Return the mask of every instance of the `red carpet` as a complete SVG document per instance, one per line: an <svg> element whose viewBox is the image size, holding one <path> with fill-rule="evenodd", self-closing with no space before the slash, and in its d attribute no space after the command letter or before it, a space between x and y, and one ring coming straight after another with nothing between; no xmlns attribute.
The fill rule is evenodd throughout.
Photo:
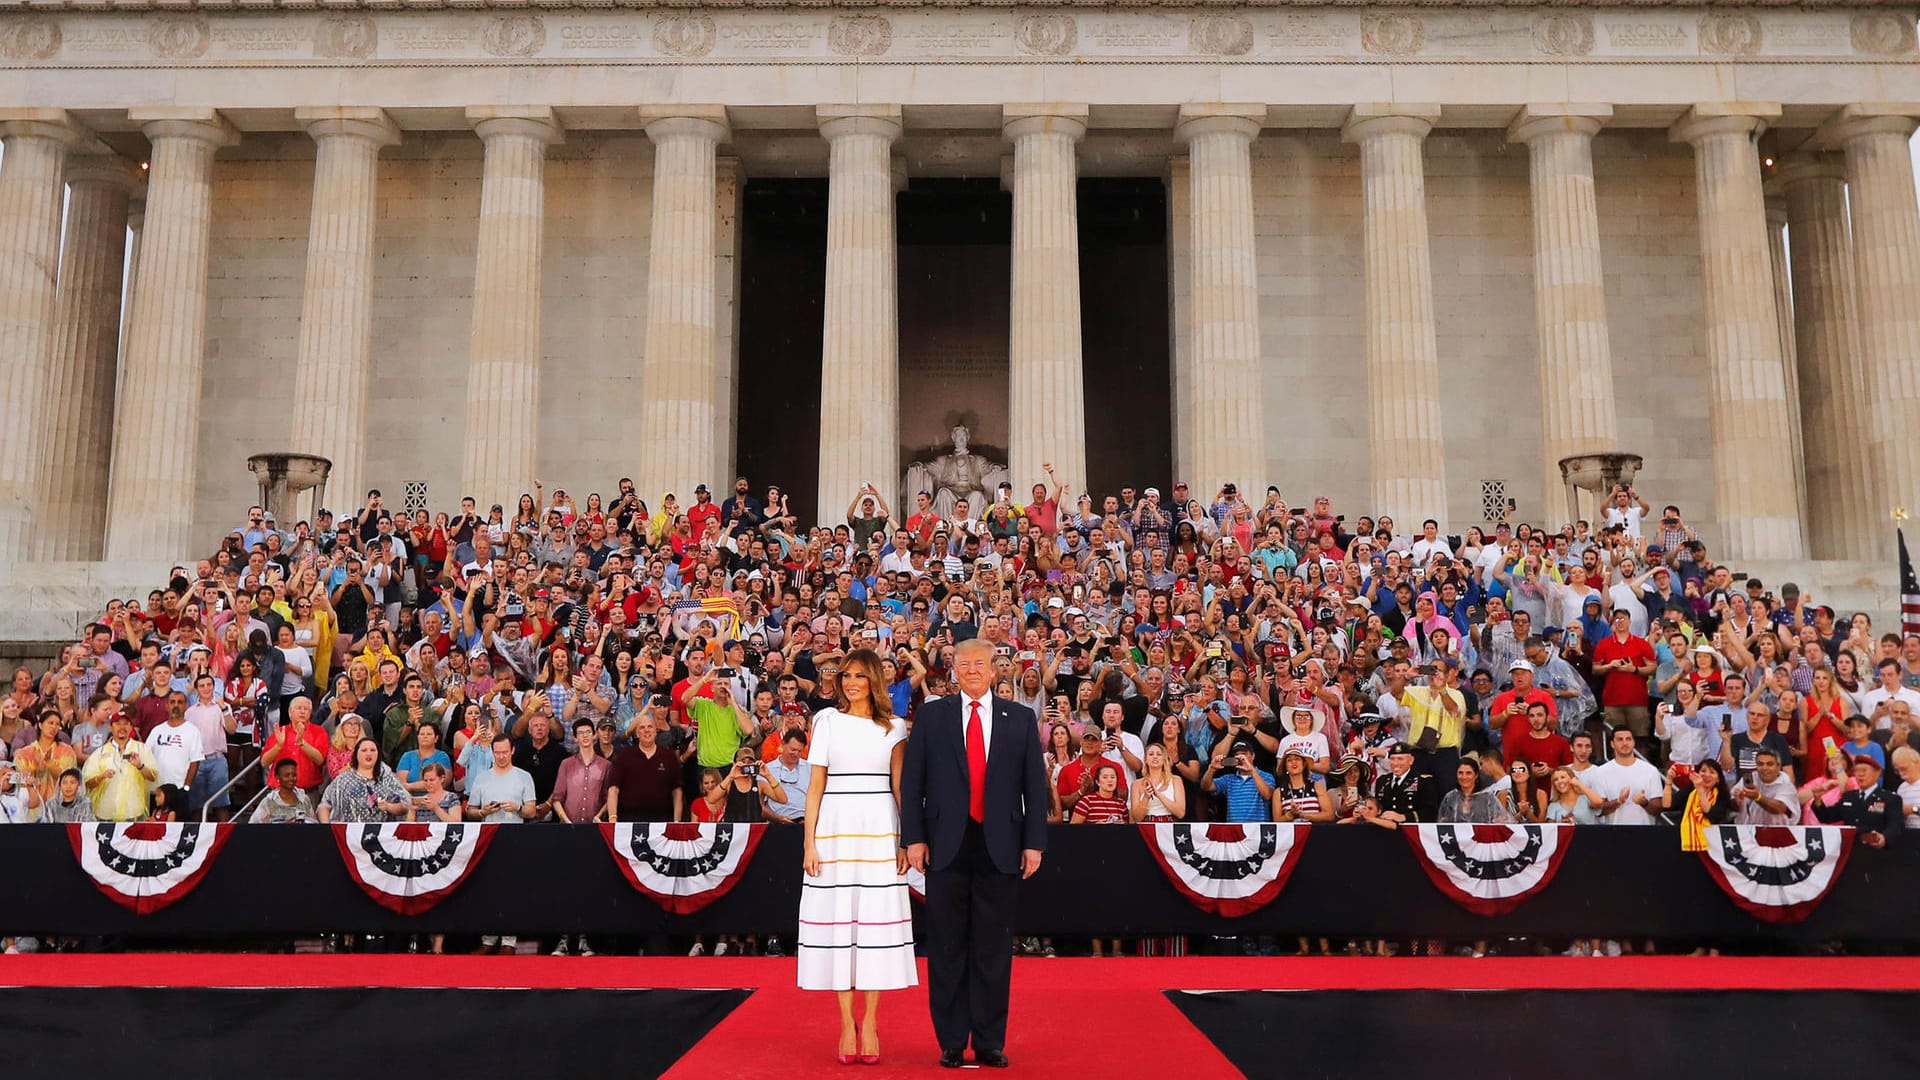
<svg viewBox="0 0 1920 1080"><path fill-rule="evenodd" d="M1008 1053L1020 1073L1079 1076L1089 1071L1089 1054L1147 1076L1223 1076L1236 1071L1163 995L1166 989L1642 989L1831 989L1920 990L1920 966L1902 958L1818 959L1660 957L1593 959L1068 959L1015 961ZM394 955L92 954L9 957L0 962L0 986L452 986L512 988L756 988L753 995L668 1073L668 1077L773 1080L832 1067L837 1018L834 996L796 990L792 959L456 957ZM938 1070L924 987L885 996L882 1011L883 1066L851 1074L858 1077Z"/></svg>

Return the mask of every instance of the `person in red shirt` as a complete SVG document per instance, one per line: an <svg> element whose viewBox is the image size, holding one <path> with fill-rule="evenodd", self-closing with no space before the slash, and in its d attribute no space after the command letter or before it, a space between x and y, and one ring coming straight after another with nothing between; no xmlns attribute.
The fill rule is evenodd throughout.
<svg viewBox="0 0 1920 1080"><path fill-rule="evenodd" d="M1081 736L1081 754L1060 768L1055 783L1063 818L1070 815L1072 808L1082 797L1093 790L1098 768L1104 763L1105 745L1100 728L1096 725L1088 728Z"/></svg>
<svg viewBox="0 0 1920 1080"><path fill-rule="evenodd" d="M1646 639L1633 635L1630 630L1631 615L1624 607L1612 612L1611 623L1613 634L1597 643L1593 650L1593 672L1604 677L1600 698L1608 730L1625 728L1633 733L1643 755L1658 745L1651 738L1651 719L1648 707L1648 681L1657 666L1653 648Z"/></svg>
<svg viewBox="0 0 1920 1080"><path fill-rule="evenodd" d="M1530 661L1517 657L1510 665L1512 684L1510 689L1499 694L1492 701L1488 715L1488 725L1497 730L1511 730L1515 736L1525 733L1523 722L1531 705L1538 703L1545 705L1550 719L1557 718L1557 707L1552 695L1533 684L1534 669Z"/></svg>
<svg viewBox="0 0 1920 1080"><path fill-rule="evenodd" d="M696 723L687 711L686 700L692 684L700 680L707 670L710 660L706 652L692 648L686 655L687 676L672 685L670 693L671 718L677 725L697 727ZM713 683L710 681L693 695L712 699Z"/></svg>
<svg viewBox="0 0 1920 1080"><path fill-rule="evenodd" d="M695 488L695 503L686 510L686 515L691 527L691 536L697 539L706 537L708 523L720 521L720 507L712 501L710 490L703 482Z"/></svg>
<svg viewBox="0 0 1920 1080"><path fill-rule="evenodd" d="M1055 476L1051 463L1044 463L1043 469L1054 486L1052 498L1047 496L1046 485L1036 483L1032 489L1032 498L1023 515L1046 537L1057 536L1060 500L1067 490L1066 486L1060 484Z"/></svg>
<svg viewBox="0 0 1920 1080"><path fill-rule="evenodd" d="M1504 762L1509 773L1517 761L1525 761L1535 773L1551 774L1552 769L1574 763L1569 741L1554 730L1547 703L1535 700L1528 703L1526 709L1527 728L1523 734L1517 726L1510 727L1503 740Z"/></svg>
<svg viewBox="0 0 1920 1080"><path fill-rule="evenodd" d="M157 728L167 722L167 705L173 668L162 660L148 670L141 693L135 700L130 710L134 725L134 736L142 741Z"/></svg>
<svg viewBox="0 0 1920 1080"><path fill-rule="evenodd" d="M263 767L271 773L275 762L283 758L295 761L298 766L297 786L310 791L317 789L327 778L323 768L329 746L329 737L323 726L311 722L313 703L311 699L303 695L292 699L287 706L287 723L283 724L269 741L261 756Z"/></svg>

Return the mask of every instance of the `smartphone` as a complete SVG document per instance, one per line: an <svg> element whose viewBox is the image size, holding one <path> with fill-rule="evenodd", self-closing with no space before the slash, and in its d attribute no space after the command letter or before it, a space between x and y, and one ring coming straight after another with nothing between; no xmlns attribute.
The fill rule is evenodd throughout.
<svg viewBox="0 0 1920 1080"><path fill-rule="evenodd" d="M722 679L732 679L736 677L738 673L737 668L727 667L715 668L715 676Z"/></svg>

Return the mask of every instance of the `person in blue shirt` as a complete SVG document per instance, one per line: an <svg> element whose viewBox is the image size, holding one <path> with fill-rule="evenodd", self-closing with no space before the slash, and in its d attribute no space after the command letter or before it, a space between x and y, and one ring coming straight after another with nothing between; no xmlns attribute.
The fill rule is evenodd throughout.
<svg viewBox="0 0 1920 1080"><path fill-rule="evenodd" d="M445 769L448 776L452 775L453 764L446 752L438 748L440 732L432 723L422 723L417 732L417 748L406 752L401 757L395 770L397 777L410 793L417 794L427 791L424 773L425 766L431 763L437 763Z"/></svg>
<svg viewBox="0 0 1920 1080"><path fill-rule="evenodd" d="M1857 714L1846 719L1846 730L1849 740L1839 749L1850 758L1864 756L1872 758L1882 772L1886 767L1886 751L1881 745L1871 739L1871 721L1865 716ZM1809 758L1814 754L1816 748L1808 746Z"/></svg>
<svg viewBox="0 0 1920 1080"><path fill-rule="evenodd" d="M1204 792L1224 794L1227 805L1227 821L1233 823L1264 822L1270 820L1274 779L1273 775L1257 768L1253 762L1253 744L1242 740L1234 743L1229 754L1215 753L1201 779L1201 786ZM1231 771L1222 773L1231 760Z"/></svg>

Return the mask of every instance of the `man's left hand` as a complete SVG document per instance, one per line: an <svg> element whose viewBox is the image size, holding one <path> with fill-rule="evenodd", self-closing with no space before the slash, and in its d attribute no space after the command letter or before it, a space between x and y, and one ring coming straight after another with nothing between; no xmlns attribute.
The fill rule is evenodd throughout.
<svg viewBox="0 0 1920 1080"><path fill-rule="evenodd" d="M1043 852L1035 849L1023 849L1021 857L1022 873L1023 881L1031 876L1040 868Z"/></svg>

